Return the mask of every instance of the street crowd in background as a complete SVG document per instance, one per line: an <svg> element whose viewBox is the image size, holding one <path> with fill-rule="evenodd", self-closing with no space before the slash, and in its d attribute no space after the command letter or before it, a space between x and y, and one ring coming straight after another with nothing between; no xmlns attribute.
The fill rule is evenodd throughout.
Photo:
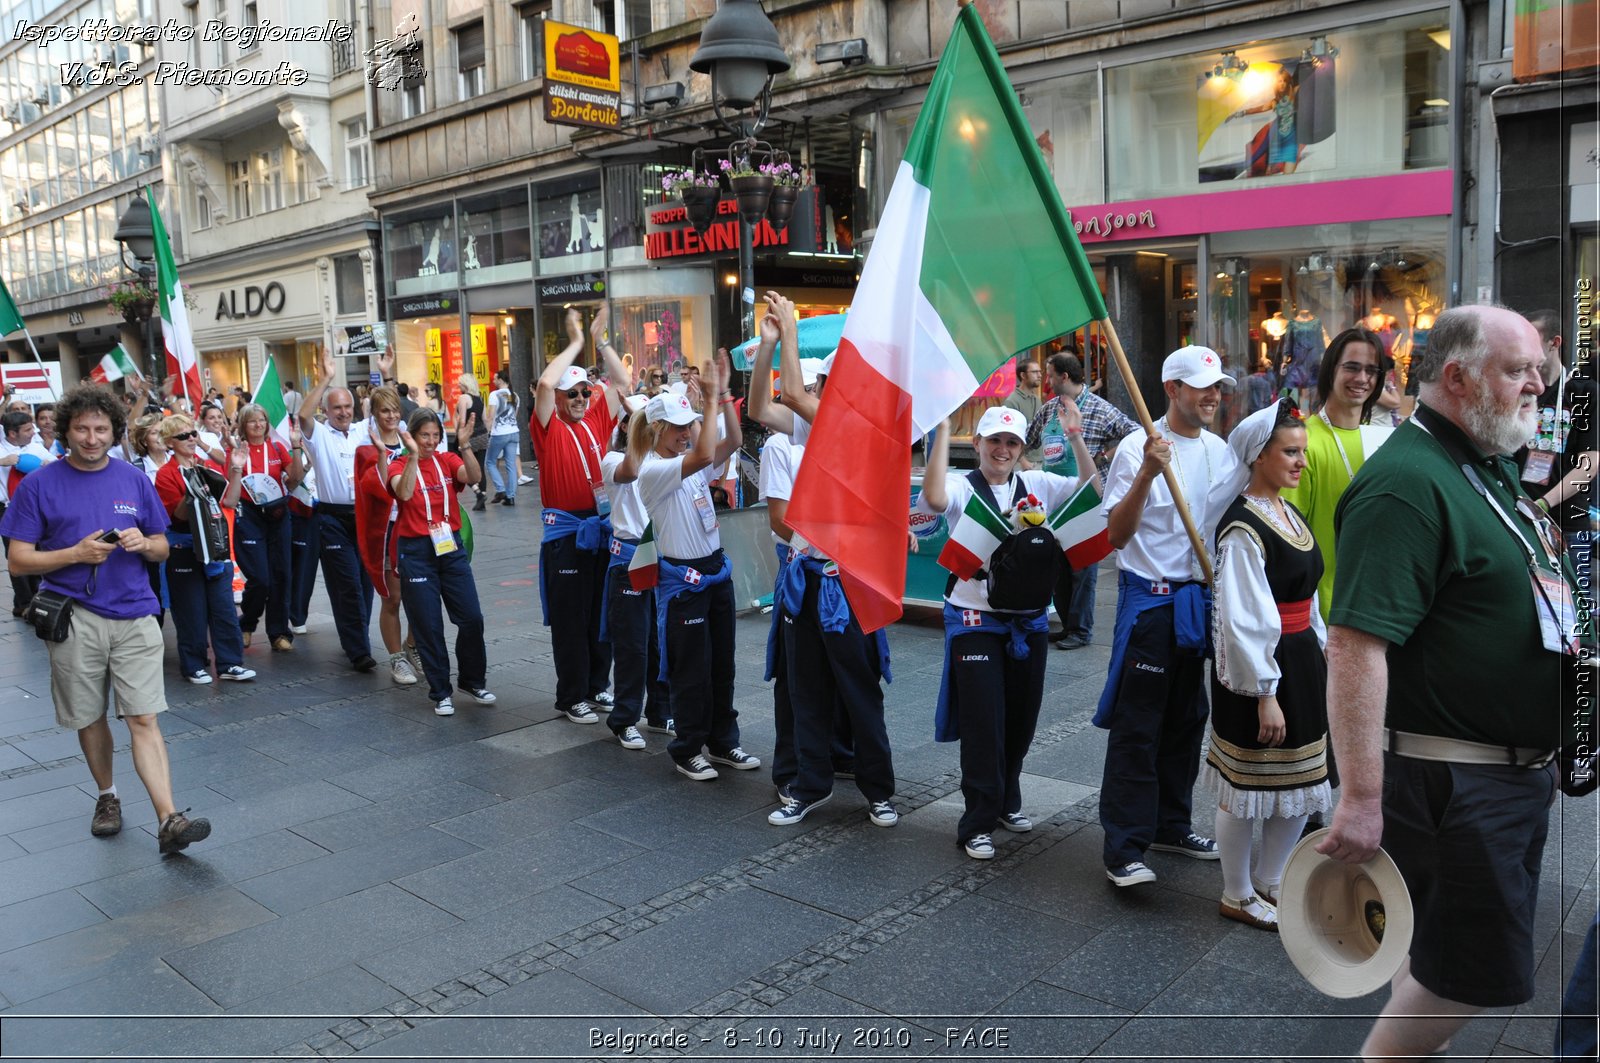
<svg viewBox="0 0 1600 1063"><path fill-rule="evenodd" d="M1221 917L1276 932L1285 864L1302 836L1326 826L1317 849L1338 861L1365 862L1382 845L1403 872L1417 916L1412 950L1362 1051L1375 1060L1433 1053L1478 1009L1518 1004L1533 996L1533 915L1550 803L1584 787L1577 751L1594 729L1563 710L1592 678L1593 380L1564 363L1558 315L1470 305L1442 313L1410 374L1416 397L1402 408L1382 340L1363 325L1339 334L1289 397L1273 381L1233 380L1214 350L1186 345L1163 360L1164 411L1147 428L1105 399L1072 349L1019 363L1017 392L977 421L974 470L952 470L949 422L928 440L917 510L965 542L984 513L998 517L992 550L969 578L950 577L943 598L945 662L935 737L958 744L964 810L953 841L974 861L995 858L1000 835L1033 830L1020 780L1041 708L1047 656L1094 643L1097 564L1074 568L1035 520L1088 487L1098 494L1118 580L1109 672L1094 722L1109 732L1099 803L1106 880L1129 890L1156 880L1149 851L1220 863ZM392 351L366 384L350 390L330 352L315 388L265 404L241 390L190 400L129 377L127 395L84 384L53 405L9 404L0 419L13 609L47 639L58 722L76 731L99 792L90 830L101 837L121 829L107 702L127 725L166 854L206 838L210 824L175 808L157 715L166 708L161 627L170 613L184 680L248 682L255 635L283 655L304 635L319 564L341 649L357 672L379 669L369 633L374 594L389 681L425 688L435 714L494 702L472 561L471 513L517 505L523 425L539 462L539 591L556 667L555 711L576 725L605 723L625 751L663 735L673 770L698 783L763 766L742 744L734 693L735 596L718 513L748 425L764 431L759 480L778 564L765 671L774 693L773 826L797 825L852 780L875 827L899 822L884 702L892 674L888 639L853 616L838 567L784 521L834 359L800 358L793 302L768 292L747 396L739 398L725 351L672 382L652 367L635 380L598 313L586 334L577 310L567 312L564 346L520 399L503 370L488 387L464 373L454 410L431 381L419 391L393 379ZM1251 412L1223 438L1212 431L1226 391L1247 386ZM1595 932L1569 989L1593 1013ZM1191 819L1197 782L1216 800L1215 839L1198 834Z"/></svg>

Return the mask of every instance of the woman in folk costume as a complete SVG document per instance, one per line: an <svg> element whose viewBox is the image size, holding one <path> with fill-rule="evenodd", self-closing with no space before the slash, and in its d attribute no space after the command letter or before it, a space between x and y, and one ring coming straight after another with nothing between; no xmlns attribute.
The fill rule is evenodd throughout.
<svg viewBox="0 0 1600 1063"><path fill-rule="evenodd" d="M1039 716L1048 648L1046 611L1056 579L1034 563L1027 579L1038 599L1019 609L1017 591L989 571L1014 535L1023 535L1078 491L1084 480L1036 470L1017 471L1029 425L1022 413L1002 406L987 410L974 431L979 468L969 474L949 473L949 424L941 424L929 454L918 511L946 517L952 539L939 561L953 572L945 596L945 662L936 722L936 740L959 741L965 811L958 826L958 842L972 859L993 859L995 826L1017 833L1032 830L1032 823L1021 811L1020 774ZM1080 412L1069 402L1058 415L1082 471L1096 469L1083 439ZM1055 554L1039 554L1040 562L1064 563L1054 541Z"/></svg>
<svg viewBox="0 0 1600 1063"><path fill-rule="evenodd" d="M380 597L379 628L389 656L392 682L409 687L419 680L406 651L415 649L414 639L408 635L402 644L400 614L402 604L395 525L400 510L388 487L388 467L406 454L401 430L402 408L397 390L385 385L373 390L369 398L372 414L366 422L371 441L358 447L354 456L357 538L363 565Z"/></svg>
<svg viewBox="0 0 1600 1063"><path fill-rule="evenodd" d="M658 556L657 620L676 733L667 748L679 772L698 782L717 778L712 761L740 770L759 769L761 761L740 749L737 712L733 709L735 610L731 563L722 549L709 481L710 470L736 452L743 439L731 394L725 391L730 374L713 359L703 368L705 394L715 397L727 433L721 441L681 393L661 392L630 422L629 453L614 475L618 484L636 481L654 533Z"/></svg>
<svg viewBox="0 0 1600 1063"><path fill-rule="evenodd" d="M1248 485L1219 522L1214 610L1214 661L1210 741L1202 778L1217 796L1216 836L1225 883L1219 912L1227 918L1276 933L1278 888L1289 854L1298 841L1308 815L1331 809L1327 759L1325 629L1315 596L1324 563L1305 517L1280 495L1297 484L1305 464L1306 431L1287 400L1247 417L1231 433L1228 444L1251 473ZM1252 874L1253 837L1256 821L1262 821L1262 843Z"/></svg>

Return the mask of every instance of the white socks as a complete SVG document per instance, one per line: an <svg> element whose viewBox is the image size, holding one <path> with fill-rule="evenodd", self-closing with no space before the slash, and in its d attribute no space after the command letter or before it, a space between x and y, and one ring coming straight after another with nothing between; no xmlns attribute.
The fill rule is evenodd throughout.
<svg viewBox="0 0 1600 1063"><path fill-rule="evenodd" d="M1220 808L1216 812L1215 833L1219 849L1226 896L1241 901L1257 892L1250 873L1255 820L1242 819ZM1307 817L1301 816L1292 818L1272 817L1262 820L1262 846L1254 880L1276 895L1289 856L1301 835Z"/></svg>
<svg viewBox="0 0 1600 1063"><path fill-rule="evenodd" d="M1257 869L1257 880L1276 895L1289 856L1300 839L1307 817L1300 816L1292 818L1272 817L1263 821L1262 832L1262 847Z"/></svg>

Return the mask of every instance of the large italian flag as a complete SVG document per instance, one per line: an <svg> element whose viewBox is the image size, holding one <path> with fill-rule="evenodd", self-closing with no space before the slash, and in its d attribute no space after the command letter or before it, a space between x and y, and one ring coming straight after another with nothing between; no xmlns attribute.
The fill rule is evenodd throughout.
<svg viewBox="0 0 1600 1063"><path fill-rule="evenodd" d="M265 411L271 436L288 448L292 442L287 408L283 398L283 388L276 364L271 354L264 354L263 370L256 381L252 400Z"/></svg>
<svg viewBox="0 0 1600 1063"><path fill-rule="evenodd" d="M974 4L961 8L885 205L813 428L786 520L838 563L849 599L863 630L872 631L899 618L904 591L911 441L931 431L1002 364L1020 352L1106 316L1098 288L1024 114Z"/></svg>
<svg viewBox="0 0 1600 1063"><path fill-rule="evenodd" d="M195 413L204 394L187 308L166 229L161 219L153 189L147 185L145 191L150 210L154 239L161 327L167 359L166 372L180 381L173 387L173 394L186 397Z"/></svg>

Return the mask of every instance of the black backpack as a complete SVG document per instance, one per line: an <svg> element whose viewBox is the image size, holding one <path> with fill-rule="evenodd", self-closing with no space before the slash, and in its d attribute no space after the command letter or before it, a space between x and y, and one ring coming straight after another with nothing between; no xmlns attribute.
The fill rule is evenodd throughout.
<svg viewBox="0 0 1600 1063"><path fill-rule="evenodd" d="M1046 526L1026 526L1013 532L996 547L987 566L976 573L974 578L987 580L987 596L992 609L1014 611L1037 611L1047 608L1050 603L1063 554L1059 543ZM970 483L1000 509L991 488L978 469L969 473ZM1013 508L1027 497L1027 489L1019 475L1014 482Z"/></svg>

